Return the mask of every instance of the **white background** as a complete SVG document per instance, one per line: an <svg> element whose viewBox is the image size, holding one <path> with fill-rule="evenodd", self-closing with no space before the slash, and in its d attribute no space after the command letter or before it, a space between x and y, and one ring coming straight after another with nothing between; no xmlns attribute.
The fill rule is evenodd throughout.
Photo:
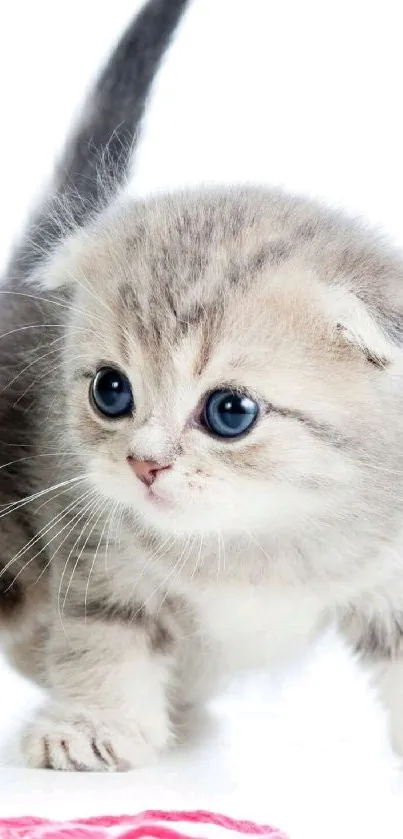
<svg viewBox="0 0 403 839"><path fill-rule="evenodd" d="M399 0L194 0L154 87L130 190L139 193L203 181L260 181L315 195L362 215L403 245L402 89L403 65ZM291 839L323 839L403 835L394 810L395 775L384 732L384 719L356 665L336 642L328 642L276 696L259 681L253 683L247 698L222 705L220 731L203 753L161 767L161 772L123 778L60 778L51 774L0 769L0 816L17 812L66 815L169 805L217 806L231 813L274 821L290 831ZM139 3L134 0L63 2L3 0L0 36L0 259L2 263L35 195L49 175L71 119L100 63ZM10 734L10 719L32 704L34 696L4 669L0 669L1 736Z"/></svg>
<svg viewBox="0 0 403 839"><path fill-rule="evenodd" d="M362 214L403 243L401 201L403 193L402 151L403 147L402 92L401 3L397 0L204 0L194 0L155 90L155 107L149 114L146 152L141 155L138 185L140 189L201 179L227 180L248 179L283 184L298 191L314 193ZM86 0L54 3L49 0L3 0L0 34L0 121L1 246L3 251L20 223L29 201L51 167L73 114L98 67L134 10L142 5L138 0L114 0L113 4Z"/></svg>

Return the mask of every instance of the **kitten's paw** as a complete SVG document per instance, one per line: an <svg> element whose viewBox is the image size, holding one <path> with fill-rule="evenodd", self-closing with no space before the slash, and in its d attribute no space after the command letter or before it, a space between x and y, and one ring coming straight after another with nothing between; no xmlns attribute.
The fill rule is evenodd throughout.
<svg viewBox="0 0 403 839"><path fill-rule="evenodd" d="M51 704L40 712L24 733L22 740L22 749L28 765L34 768L43 768L68 771L82 771L111 772L124 771L150 763L161 749L168 744L170 737L168 726L161 721L155 732L149 736L139 726L97 711L92 712L79 708L72 709L71 705Z"/></svg>

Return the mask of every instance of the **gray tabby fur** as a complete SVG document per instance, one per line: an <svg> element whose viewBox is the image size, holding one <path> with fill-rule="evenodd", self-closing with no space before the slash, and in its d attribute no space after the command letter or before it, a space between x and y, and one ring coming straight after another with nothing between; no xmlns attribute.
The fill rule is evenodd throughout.
<svg viewBox="0 0 403 839"><path fill-rule="evenodd" d="M391 709L393 740L401 750L403 572L402 568L403 448L401 444L403 397L403 264L401 256L358 223L310 202L258 187L189 191L137 203L113 196L97 211L99 193L84 196L85 213L78 213L54 240L46 217L41 261L27 241L13 262L18 284L7 288L2 314L4 336L0 417L3 467L0 471L2 545L0 607L6 649L14 663L49 688L49 700L24 733L24 749L30 766L111 771L144 764L175 740L184 717L218 690L233 673L274 664L297 654L333 620L375 669ZM225 385L249 393L259 404L259 420L250 433L232 443L209 435L201 419L206 394ZM101 417L91 400L91 381L105 363L122 370L131 382L135 403L133 415L113 421ZM168 466L148 488L134 475L129 458ZM123 110L138 113L129 96Z"/></svg>

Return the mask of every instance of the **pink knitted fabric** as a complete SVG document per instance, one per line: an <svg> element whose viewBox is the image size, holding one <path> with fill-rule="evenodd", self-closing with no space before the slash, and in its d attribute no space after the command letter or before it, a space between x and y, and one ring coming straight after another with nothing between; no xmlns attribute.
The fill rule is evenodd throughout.
<svg viewBox="0 0 403 839"><path fill-rule="evenodd" d="M222 832L223 836L227 830L239 835L238 839L247 836L259 837L263 839L287 839L285 834L273 828L248 821L237 820L207 811L147 811L134 816L108 817L97 817L66 822L57 822L29 817L0 820L0 839L209 839L214 832L214 839L219 839L218 833Z"/></svg>

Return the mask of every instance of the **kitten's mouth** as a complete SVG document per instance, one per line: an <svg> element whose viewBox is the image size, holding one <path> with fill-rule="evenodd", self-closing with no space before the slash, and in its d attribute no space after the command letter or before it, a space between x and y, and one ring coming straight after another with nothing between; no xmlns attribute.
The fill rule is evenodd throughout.
<svg viewBox="0 0 403 839"><path fill-rule="evenodd" d="M172 509L174 505L173 506L173 502L163 498L154 491L152 487L148 488L146 498L154 505L161 509Z"/></svg>

